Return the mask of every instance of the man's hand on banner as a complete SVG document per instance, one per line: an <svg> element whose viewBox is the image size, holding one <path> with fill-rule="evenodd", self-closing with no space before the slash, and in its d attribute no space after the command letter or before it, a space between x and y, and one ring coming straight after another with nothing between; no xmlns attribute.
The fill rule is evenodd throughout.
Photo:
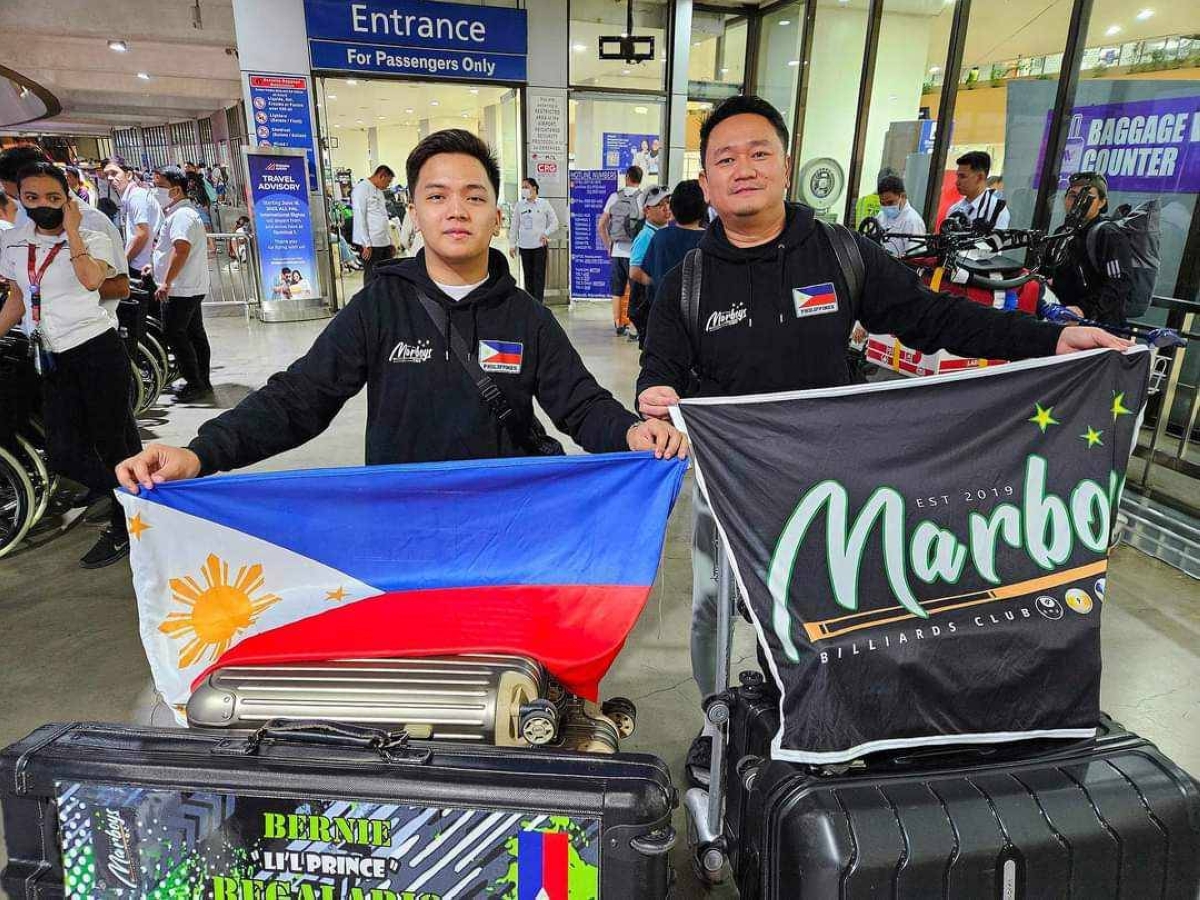
<svg viewBox="0 0 1200 900"><path fill-rule="evenodd" d="M680 398L675 389L669 386L653 386L642 392L638 399L638 411L643 415L655 419L669 419L669 407L678 405Z"/></svg>
<svg viewBox="0 0 1200 900"><path fill-rule="evenodd" d="M670 424L654 419L650 419L631 426L627 434L627 444L632 451L654 450L657 458L664 459L678 458L685 459L688 454L688 442L686 436Z"/></svg>
<svg viewBox="0 0 1200 900"><path fill-rule="evenodd" d="M141 487L149 489L164 482L194 478L200 475L201 465L199 457L190 450L151 442L138 454L123 461L115 468L116 476L120 484L134 494L138 494Z"/></svg>
<svg viewBox="0 0 1200 900"><path fill-rule="evenodd" d="M1060 355L1097 348L1108 348L1120 351L1124 350L1132 345L1131 341L1118 337L1101 328L1084 326L1067 326L1061 331L1056 350L1056 354Z"/></svg>

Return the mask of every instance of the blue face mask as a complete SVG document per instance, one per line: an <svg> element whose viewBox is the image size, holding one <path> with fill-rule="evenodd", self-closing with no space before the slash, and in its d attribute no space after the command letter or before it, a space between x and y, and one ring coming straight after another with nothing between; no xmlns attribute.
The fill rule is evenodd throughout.
<svg viewBox="0 0 1200 900"><path fill-rule="evenodd" d="M885 218L890 219L895 219L899 216L901 209L900 205L898 204L893 206L882 206L881 211Z"/></svg>

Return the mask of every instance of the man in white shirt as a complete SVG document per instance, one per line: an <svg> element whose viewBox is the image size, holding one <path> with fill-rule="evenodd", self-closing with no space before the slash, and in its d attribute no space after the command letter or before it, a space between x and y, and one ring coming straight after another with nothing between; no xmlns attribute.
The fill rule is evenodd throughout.
<svg viewBox="0 0 1200 900"><path fill-rule="evenodd" d="M952 205L947 213L947 218L957 215L965 219L967 223L973 225L977 220L986 223L990 229L1005 229L1009 227L1010 213L1004 200L996 195L996 191L987 189L987 180L991 165L991 156L983 151L971 151L957 158L956 188L962 196L961 200Z"/></svg>
<svg viewBox="0 0 1200 900"><path fill-rule="evenodd" d="M157 233L162 217L162 211L150 190L136 181L132 168L115 161L111 161L105 166L104 173L109 184L119 196L121 214L120 219L124 233L120 244L131 271L139 273L151 263L153 238Z"/></svg>
<svg viewBox="0 0 1200 900"><path fill-rule="evenodd" d="M521 190L522 199L512 212L508 237L510 245L509 256L515 257L519 249L524 276L524 285L527 292L540 302L544 302L545 279L548 259L548 240L560 226L552 204L538 196L539 186L535 178L529 177L522 181Z"/></svg>
<svg viewBox="0 0 1200 900"><path fill-rule="evenodd" d="M211 351L204 326L201 304L209 289L210 278L207 255L207 237L203 222L187 195L187 174L177 167L164 165L154 171L155 195L164 213L152 248L152 269L157 288L154 296L162 305L164 332L187 384L176 392L176 401L189 402L211 396L210 367Z"/></svg>
<svg viewBox="0 0 1200 900"><path fill-rule="evenodd" d="M925 224L921 216L908 201L904 183L900 176L888 175L880 179L876 191L881 205L880 212L874 217L886 235L925 235ZM910 238L889 236L883 242L883 246L892 256L902 256L919 243Z"/></svg>
<svg viewBox="0 0 1200 900"><path fill-rule="evenodd" d="M610 294L612 298L614 331L620 336L626 334L630 323L625 306L629 281L630 259L637 221L641 218L640 187L643 177L643 170L637 166L631 166L626 170L624 187L607 198L603 212L597 223L598 235L611 256L610 285Z"/></svg>
<svg viewBox="0 0 1200 900"><path fill-rule="evenodd" d="M394 248L390 236L386 202L383 191L389 187L395 176L394 170L385 165L379 165L371 177L362 179L354 188L351 195L352 213L352 244L356 245L363 264L363 283L365 287L374 276L375 266L394 257Z"/></svg>

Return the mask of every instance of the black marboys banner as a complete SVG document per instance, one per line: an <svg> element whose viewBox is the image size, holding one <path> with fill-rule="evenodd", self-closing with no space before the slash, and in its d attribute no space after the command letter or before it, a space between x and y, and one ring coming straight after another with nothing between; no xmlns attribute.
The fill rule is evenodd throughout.
<svg viewBox="0 0 1200 900"><path fill-rule="evenodd" d="M1139 349L1125 354L1105 351L1013 364L960 377L747 398L688 401L681 404L703 485L732 554L735 572L782 689L783 726L772 748L775 758L812 763L840 762L880 750L919 745L1092 735L1099 715L1100 626L1109 536L1146 390L1150 354Z"/></svg>

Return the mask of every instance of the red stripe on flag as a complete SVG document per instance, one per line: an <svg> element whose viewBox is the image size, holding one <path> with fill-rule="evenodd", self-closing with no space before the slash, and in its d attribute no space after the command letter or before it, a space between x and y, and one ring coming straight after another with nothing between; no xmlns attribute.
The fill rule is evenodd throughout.
<svg viewBox="0 0 1200 900"><path fill-rule="evenodd" d="M568 879L569 851L568 834L564 832L544 832L542 852L543 872L543 887L549 900L568 900Z"/></svg>
<svg viewBox="0 0 1200 900"><path fill-rule="evenodd" d="M802 308L805 308L836 303L836 294L832 293L815 295L811 297L802 304Z"/></svg>
<svg viewBox="0 0 1200 900"><path fill-rule="evenodd" d="M624 644L649 595L650 586L610 585L541 585L478 587L392 592L371 597L250 636L230 649L193 682L193 688L214 669L226 666L321 661L330 659L446 655L466 653L500 653L526 655L538 660L571 691L588 699L597 699L599 682Z"/></svg>

